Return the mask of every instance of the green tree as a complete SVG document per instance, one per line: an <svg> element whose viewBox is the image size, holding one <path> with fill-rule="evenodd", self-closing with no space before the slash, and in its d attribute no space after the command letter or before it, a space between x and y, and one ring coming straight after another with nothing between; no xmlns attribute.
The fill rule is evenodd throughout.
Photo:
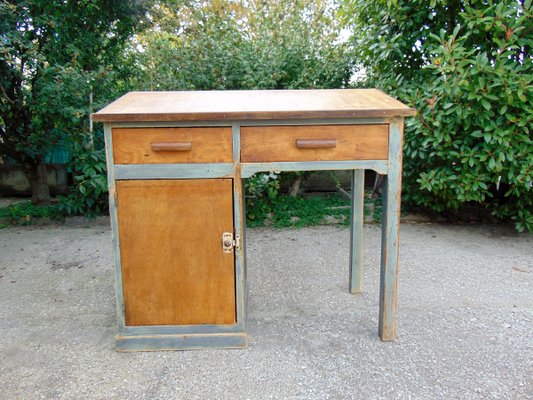
<svg viewBox="0 0 533 400"><path fill-rule="evenodd" d="M86 131L89 108L89 93L95 91L96 95L108 90L108 86L102 84L121 55L125 41L132 33L146 7L140 1L66 0L0 0L0 155L11 159L22 166L32 186L32 202L45 204L51 200L46 180L45 155L67 135L79 135Z"/></svg>
<svg viewBox="0 0 533 400"><path fill-rule="evenodd" d="M156 28L138 34L132 42L130 52L131 65L137 68L137 76L132 83L132 88L152 90L262 89L343 87L348 84L351 74L352 59L350 47L341 40L339 23L336 17L336 10L327 0L281 0L277 1L251 0L245 2L238 0L223 0L211 1L192 0L188 1L161 2L151 11Z"/></svg>
<svg viewBox="0 0 533 400"><path fill-rule="evenodd" d="M329 0L228 0L204 1L200 0L161 2L152 11L155 29L138 34L132 42L130 53L131 65L138 71L131 83L134 90L197 90L339 88L348 86L353 67L352 49L341 36L341 30L337 7ZM283 175L291 180L291 193L297 193L301 180L310 173L292 173Z"/></svg>
<svg viewBox="0 0 533 400"><path fill-rule="evenodd" d="M346 2L343 10L346 22L352 28L361 85L380 87L417 109L417 117L407 120L405 135L404 201L439 211L461 208L462 204L475 203L484 205L497 217L514 220L517 230L533 230L533 141L531 130L533 123L533 59L530 52L533 41L531 1L452 0L412 1L352 0Z"/></svg>

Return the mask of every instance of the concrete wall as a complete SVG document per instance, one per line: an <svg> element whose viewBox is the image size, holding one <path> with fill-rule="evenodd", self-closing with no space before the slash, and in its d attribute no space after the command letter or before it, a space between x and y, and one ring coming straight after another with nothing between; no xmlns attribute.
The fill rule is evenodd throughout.
<svg viewBox="0 0 533 400"><path fill-rule="evenodd" d="M31 191L29 182L20 167L16 166L0 164L0 195L5 196L31 195ZM48 174L47 178L50 189L51 195L62 194L66 194L68 191L68 178L65 164L47 164L47 170Z"/></svg>

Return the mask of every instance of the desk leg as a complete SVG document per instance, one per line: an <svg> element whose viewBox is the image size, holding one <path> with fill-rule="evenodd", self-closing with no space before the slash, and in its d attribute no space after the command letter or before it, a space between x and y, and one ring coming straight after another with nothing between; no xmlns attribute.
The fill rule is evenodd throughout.
<svg viewBox="0 0 533 400"><path fill-rule="evenodd" d="M349 282L349 291L353 294L362 292L362 243L364 216L364 170L353 170L351 178L351 211L350 222L351 226L350 231L350 259Z"/></svg>
<svg viewBox="0 0 533 400"><path fill-rule="evenodd" d="M395 118L389 124L389 169L383 197L382 220L382 241L379 308L379 335L382 341L390 341L395 340L395 333L397 298L398 257L399 243L400 210L401 190L402 160L403 125L403 118Z"/></svg>

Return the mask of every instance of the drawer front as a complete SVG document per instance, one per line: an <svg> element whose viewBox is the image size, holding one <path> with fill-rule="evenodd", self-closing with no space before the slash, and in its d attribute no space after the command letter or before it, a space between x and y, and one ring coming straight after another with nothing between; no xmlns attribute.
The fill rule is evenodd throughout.
<svg viewBox="0 0 533 400"><path fill-rule="evenodd" d="M241 128L241 162L282 162L315 161L373 160L386 160L388 156L388 125L383 123L378 125L333 125L311 126L257 126Z"/></svg>
<svg viewBox="0 0 533 400"><path fill-rule="evenodd" d="M112 135L114 159L115 164L143 164L166 163L233 163L232 148L232 131L230 127L192 127L190 128L113 128Z"/></svg>

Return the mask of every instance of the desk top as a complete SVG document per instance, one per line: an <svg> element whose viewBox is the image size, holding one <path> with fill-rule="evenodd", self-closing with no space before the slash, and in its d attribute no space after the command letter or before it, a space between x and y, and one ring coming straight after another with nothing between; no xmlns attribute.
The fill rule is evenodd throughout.
<svg viewBox="0 0 533 400"><path fill-rule="evenodd" d="M401 116L410 116L416 114L414 110L377 89L322 89L318 90L251 90L229 91L185 91L163 92L130 92L96 113L92 114L93 121L105 122L136 121L179 121L289 119L336 118L373 118Z"/></svg>

